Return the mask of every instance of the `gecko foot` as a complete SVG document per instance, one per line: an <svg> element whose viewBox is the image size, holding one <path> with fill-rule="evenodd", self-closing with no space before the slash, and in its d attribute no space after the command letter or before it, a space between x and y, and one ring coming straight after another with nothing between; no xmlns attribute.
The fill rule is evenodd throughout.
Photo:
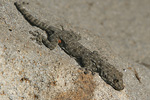
<svg viewBox="0 0 150 100"><path fill-rule="evenodd" d="M90 74L95 75L96 72L90 71L84 68L78 68L84 72L84 74L87 74L92 73Z"/></svg>
<svg viewBox="0 0 150 100"><path fill-rule="evenodd" d="M95 75L95 72L86 70L85 69L84 74L87 74L92 73L90 74Z"/></svg>
<svg viewBox="0 0 150 100"><path fill-rule="evenodd" d="M79 68L80 70L84 72L84 74L89 74L89 71L84 68Z"/></svg>
<svg viewBox="0 0 150 100"><path fill-rule="evenodd" d="M33 33L33 31L29 31L29 33L33 35L35 37L31 37L32 40L36 40L36 42L40 45L44 44L42 42L42 36L38 31L34 31Z"/></svg>

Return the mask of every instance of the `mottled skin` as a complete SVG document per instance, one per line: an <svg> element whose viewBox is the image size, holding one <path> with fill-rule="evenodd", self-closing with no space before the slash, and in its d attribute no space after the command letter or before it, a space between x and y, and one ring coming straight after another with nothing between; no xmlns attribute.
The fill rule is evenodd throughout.
<svg viewBox="0 0 150 100"><path fill-rule="evenodd" d="M102 60L99 55L96 51L91 52L91 51L78 42L81 38L81 36L76 34L72 31L68 31L63 29L56 28L47 24L43 22L42 22L34 17L23 8L23 4L25 4L24 2L22 3L16 2L14 3L17 9L21 12L24 17L31 25L36 26L40 28L45 31L46 31L47 35L47 37L44 37L44 36L40 34L36 35L37 34L32 33L36 38L37 41L41 44L43 44L51 50L53 50L56 46L57 44L69 55L73 57L78 61L80 61L81 65L83 65L83 68L87 71L97 72L105 82L113 87L114 89L119 90L123 90L124 88L123 81L122 76L123 78L123 74L117 70L114 66L105 61Z"/></svg>

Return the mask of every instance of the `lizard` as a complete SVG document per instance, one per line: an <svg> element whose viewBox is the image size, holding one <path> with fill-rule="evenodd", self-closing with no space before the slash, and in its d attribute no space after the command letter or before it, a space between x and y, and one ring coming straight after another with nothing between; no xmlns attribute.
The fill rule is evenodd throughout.
<svg viewBox="0 0 150 100"><path fill-rule="evenodd" d="M84 46L78 41L81 40L81 36L77 34L71 30L65 30L62 25L62 29L57 28L46 23L45 23L31 15L23 6L23 5L27 3L23 2L15 2L14 4L18 10L24 17L32 26L35 26L43 30L47 33L47 37L44 36L40 34L37 34L37 35L33 33L33 34L36 38L36 40L40 43L38 44L43 44L48 48L51 50L53 50L57 45L58 44L62 50L72 57L78 62L80 61L80 63L85 70L85 72L87 71L95 72L93 73L97 72L100 76L107 84L111 85L114 89L119 91L124 89L123 80L123 73L119 72L113 65L107 62L100 57L97 51L91 51Z"/></svg>

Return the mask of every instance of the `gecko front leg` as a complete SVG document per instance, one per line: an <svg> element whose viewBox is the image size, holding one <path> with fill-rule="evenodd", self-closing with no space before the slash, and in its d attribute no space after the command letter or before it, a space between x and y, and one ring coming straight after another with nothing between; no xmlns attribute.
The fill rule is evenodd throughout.
<svg viewBox="0 0 150 100"><path fill-rule="evenodd" d="M90 70L92 73L93 76L97 70L96 64L89 58L87 57L83 57L82 60L83 66L85 69L85 71L84 71L86 74L89 73Z"/></svg>

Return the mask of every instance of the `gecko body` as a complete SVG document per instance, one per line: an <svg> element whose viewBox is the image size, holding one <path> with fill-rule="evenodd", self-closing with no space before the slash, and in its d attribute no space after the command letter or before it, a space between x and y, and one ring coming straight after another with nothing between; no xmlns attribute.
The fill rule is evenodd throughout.
<svg viewBox="0 0 150 100"><path fill-rule="evenodd" d="M108 84L112 86L114 89L119 90L123 90L124 88L123 81L122 76L123 78L123 74L120 72L112 65L102 59L97 52L98 51L91 51L82 45L79 41L81 38L81 36L77 34L76 35L73 31L69 31L62 29L64 28L60 29L55 27L41 21L32 16L23 6L25 3L16 2L14 3L16 7L28 22L32 25L40 28L45 31L46 31L47 35L47 37L44 36L40 34L36 35L36 40L40 42L39 43L43 44L51 50L53 50L56 46L57 44L70 56L75 58L75 60L80 61L82 64L84 69L85 69L88 71L95 72L99 73L99 74L104 81Z"/></svg>

